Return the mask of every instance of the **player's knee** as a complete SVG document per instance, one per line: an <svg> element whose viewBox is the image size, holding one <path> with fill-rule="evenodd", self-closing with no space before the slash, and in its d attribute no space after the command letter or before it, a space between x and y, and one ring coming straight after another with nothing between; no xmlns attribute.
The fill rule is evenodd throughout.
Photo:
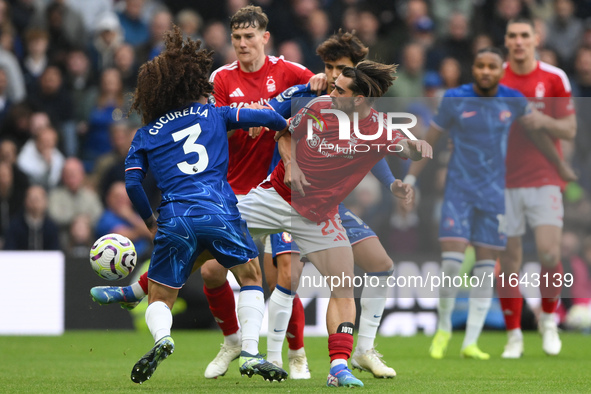
<svg viewBox="0 0 591 394"><path fill-rule="evenodd" d="M227 272L221 265L214 261L210 260L203 265L201 269L201 273L204 283L206 287L211 289L219 287L224 284L226 280Z"/></svg>
<svg viewBox="0 0 591 394"><path fill-rule="evenodd" d="M557 265L560 259L560 252L558 247L552 246L545 246L538 249L538 255L540 262L540 264L546 267L553 267Z"/></svg>
<svg viewBox="0 0 591 394"><path fill-rule="evenodd" d="M250 260L249 262L233 268L232 271L237 277L242 286L248 286L252 285L257 286L262 286L262 273L257 259L254 260Z"/></svg>

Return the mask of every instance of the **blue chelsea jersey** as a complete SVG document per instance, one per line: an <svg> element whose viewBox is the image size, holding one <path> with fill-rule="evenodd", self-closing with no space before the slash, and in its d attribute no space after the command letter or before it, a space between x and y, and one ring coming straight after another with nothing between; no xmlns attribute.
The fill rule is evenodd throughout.
<svg viewBox="0 0 591 394"><path fill-rule="evenodd" d="M271 110L236 109L196 103L175 111L171 111L138 130L133 140L125 162L126 171L133 170L142 170L145 174L150 166L162 195L161 205L158 209L161 219L165 220L175 216L196 216L206 214L238 214L236 197L227 181L228 157L227 130L264 125L275 130L280 130L285 127L285 119Z"/></svg>
<svg viewBox="0 0 591 394"><path fill-rule="evenodd" d="M505 163L508 137L511 125L516 119L530 112L527 100L520 92L499 84L497 95L493 97L481 97L474 91L473 84L467 84L446 91L433 122L439 129L448 131L453 144L453 149L449 164L446 185L474 196L475 201L504 207L504 196L506 168Z"/></svg>

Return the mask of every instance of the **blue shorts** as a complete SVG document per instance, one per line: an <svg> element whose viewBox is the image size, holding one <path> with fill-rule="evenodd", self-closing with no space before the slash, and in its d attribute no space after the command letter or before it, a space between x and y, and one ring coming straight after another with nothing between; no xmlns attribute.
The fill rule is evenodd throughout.
<svg viewBox="0 0 591 394"><path fill-rule="evenodd" d="M300 253L299 249L295 242L293 242L291 234L286 232L279 233L270 235L270 239L272 250L272 256L274 260L277 256L277 255L289 253Z"/></svg>
<svg viewBox="0 0 591 394"><path fill-rule="evenodd" d="M258 256L258 250L247 229L245 221L238 215L205 215L201 216L174 217L159 224L154 243L154 248L148 273L148 278L156 282L171 288L181 288L190 276L195 260L204 250L208 250L218 262L226 268L230 268L245 263Z"/></svg>
<svg viewBox="0 0 591 394"><path fill-rule="evenodd" d="M351 245L358 243L368 238L377 237L373 230L360 218L347 208L341 203L338 208L339 214L342 224L345 229Z"/></svg>
<svg viewBox="0 0 591 394"><path fill-rule="evenodd" d="M449 193L446 192L442 206L439 236L439 241L451 241L456 240L469 242L474 245L503 250L506 246L507 239L504 212L484 210L472 202L467 201L461 193ZM449 195L453 194L453 198Z"/></svg>

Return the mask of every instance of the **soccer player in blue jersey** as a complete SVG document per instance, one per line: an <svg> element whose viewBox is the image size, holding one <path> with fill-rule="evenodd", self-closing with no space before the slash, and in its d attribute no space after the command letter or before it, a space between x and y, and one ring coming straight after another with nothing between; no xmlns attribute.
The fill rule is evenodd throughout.
<svg viewBox="0 0 591 394"><path fill-rule="evenodd" d="M266 361L258 352L258 338L264 310L262 277L257 256L257 250L236 206L237 200L227 180L228 154L227 130L263 125L273 130L284 130L287 122L274 111L217 107L207 103L207 97L214 89L207 77L212 63L212 52L200 48L200 43L188 39L184 43L179 27L166 34L166 49L158 56L141 67L132 110L139 112L145 125L136 133L126 160L126 188L131 199L147 226L154 235L154 248L148 273L149 282L148 307L146 311L146 321L156 344L133 366L131 380L140 384L151 377L159 363L174 351L174 342L171 336L172 317L171 310L180 289L188 278L198 257L203 254L214 258L233 272L242 287L238 303L238 315L242 328L242 347L240 373L249 375L258 374L269 380L283 380L288 376L284 370ZM141 183L149 167L151 167L162 195L158 221L154 216ZM197 265L205 260L199 259Z"/></svg>
<svg viewBox="0 0 591 394"><path fill-rule="evenodd" d="M503 71L503 57L501 52L494 48L484 48L477 53L472 68L474 83L462 85L446 92L426 137L427 142L434 144L444 131L448 131L453 144L453 149L448 168L439 234L442 253L442 273L452 278L459 274L466 247L470 243L475 246L476 260L472 274L485 280L470 289L469 310L465 336L460 355L464 357L482 360L490 359L489 354L481 351L477 344L493 295L493 270L500 251L506 247L505 219L505 161L509 131L513 121L523 116L539 116L536 111L531 111L525 98L518 91L499 84ZM430 355L437 360L443 358L452 332L451 316L458 288L445 281L439 290L438 328L430 349ZM404 182L413 183L424 166L421 162L412 163Z"/></svg>

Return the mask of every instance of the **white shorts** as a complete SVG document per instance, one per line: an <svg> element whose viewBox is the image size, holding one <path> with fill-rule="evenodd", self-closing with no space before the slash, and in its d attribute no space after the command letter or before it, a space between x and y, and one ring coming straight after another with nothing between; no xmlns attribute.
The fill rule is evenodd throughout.
<svg viewBox="0 0 591 394"><path fill-rule="evenodd" d="M317 223L307 219L299 214L272 188L265 189L259 186L250 191L237 205L242 217L246 221L249 231L254 238L284 231L291 233L302 254L307 254L318 251L343 246L350 247L350 242L342 225L338 213L330 220Z"/></svg>
<svg viewBox="0 0 591 394"><path fill-rule="evenodd" d="M558 186L550 185L539 187L505 189L506 212L505 216L506 220L506 232L508 237L517 237L525 234L526 226L526 221L532 229L542 225L550 225L562 228L563 224L564 207L562 201L562 194Z"/></svg>

